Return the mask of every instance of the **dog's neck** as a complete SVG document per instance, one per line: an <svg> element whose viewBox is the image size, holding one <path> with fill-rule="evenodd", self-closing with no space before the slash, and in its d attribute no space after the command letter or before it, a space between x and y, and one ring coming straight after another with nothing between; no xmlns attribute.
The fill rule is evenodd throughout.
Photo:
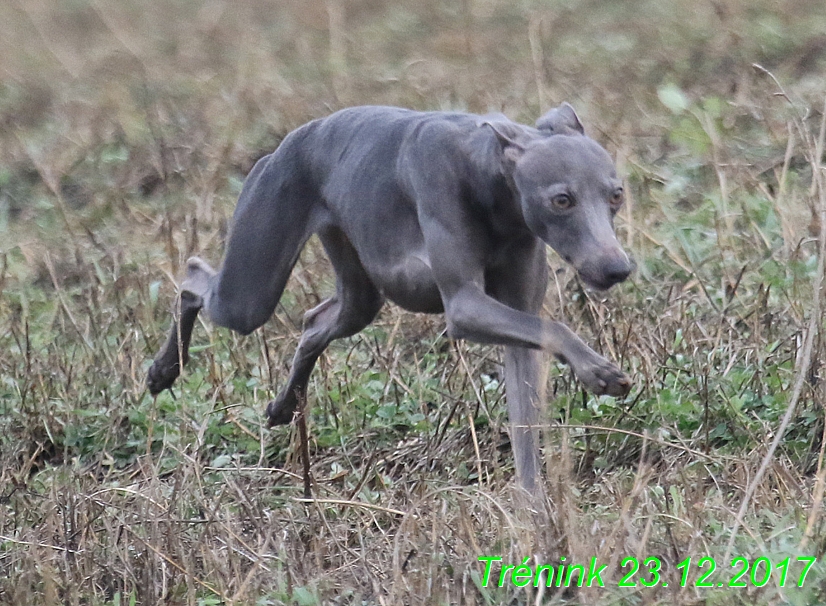
<svg viewBox="0 0 826 606"><path fill-rule="evenodd" d="M488 215L500 236L523 237L531 233L525 221L519 196L513 177L511 167L503 160L499 144L488 129L480 129L468 140L469 150L468 156L473 166L467 188L473 203L480 211Z"/></svg>

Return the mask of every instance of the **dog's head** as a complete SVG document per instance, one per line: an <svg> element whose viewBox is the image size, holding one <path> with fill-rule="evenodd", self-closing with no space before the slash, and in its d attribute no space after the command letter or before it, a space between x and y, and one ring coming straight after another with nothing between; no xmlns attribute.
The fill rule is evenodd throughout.
<svg viewBox="0 0 826 606"><path fill-rule="evenodd" d="M618 179L611 157L598 143L584 135L582 124L571 106L564 104L539 118L534 130L506 121L489 121L484 124L490 126L498 139L503 168L512 181L520 200L524 220L531 231L553 248L564 259L573 266L585 283L597 289L604 290L626 279L633 269L633 264L615 236L612 220L624 202L622 182Z"/></svg>

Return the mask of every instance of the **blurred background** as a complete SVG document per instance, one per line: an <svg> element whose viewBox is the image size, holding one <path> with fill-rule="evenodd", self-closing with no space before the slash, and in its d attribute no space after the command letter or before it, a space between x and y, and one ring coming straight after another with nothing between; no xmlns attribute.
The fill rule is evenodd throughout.
<svg viewBox="0 0 826 606"><path fill-rule="evenodd" d="M670 568L688 555L722 557L731 533L736 556L781 558L823 553L823 346L818 334L807 354L805 326L822 318L814 287L822 277L817 252L826 200L822 173L826 67L826 8L821 0L476 0L395 2L375 0L5 0L0 9L0 604L503 604L530 603L727 604L821 603L826 593L821 567L799 588L764 587L707 594L666 588L546 594L530 589L482 587L477 556L504 555L507 564L535 554L543 564L564 555L616 562L628 554L659 554ZM497 111L526 124L563 100L573 104L590 134L613 155L630 194L616 225L620 238L639 263L633 279L606 294L589 293L551 252L554 276L544 311L563 319L636 378L628 400L585 395L564 367L551 366L546 450L547 516L538 528L519 518L509 490L512 471L497 349L447 341L442 318L406 314L388 305L371 329L330 347L313 378L310 425L315 495L330 501L310 508L301 502L301 472L292 428L269 431L262 426L263 409L282 383L299 335L302 314L334 290L331 272L318 244L310 241L273 321L246 340L204 324L196 327L193 363L173 392L152 399L144 390L144 375L169 326L169 312L186 257L196 253L218 264L241 183L253 164L299 125L352 104L387 104L425 110ZM791 424L760 482L750 486L789 403L796 406Z"/></svg>
<svg viewBox="0 0 826 606"><path fill-rule="evenodd" d="M2 131L2 225L40 215L36 198L38 184L59 185L70 207L102 210L121 200L145 200L160 187L200 198L199 218L210 218L213 198L225 196L230 179L243 177L255 156L271 151L285 133L308 120L351 104L391 104L414 108L504 112L516 120L531 123L544 110L565 100L574 104L594 137L638 160L655 164L673 151L673 105L717 100L711 115L721 140L729 128L763 130L753 140L728 142L752 162L783 154L784 124L777 133L762 110L773 90L753 63L772 71L796 98L820 109L826 53L826 12L817 0L730 1L504 2L493 0L382 2L377 0L256 2L188 1L118 2L13 0L3 4L2 77L0 112ZM676 100L663 104L663 90Z"/></svg>

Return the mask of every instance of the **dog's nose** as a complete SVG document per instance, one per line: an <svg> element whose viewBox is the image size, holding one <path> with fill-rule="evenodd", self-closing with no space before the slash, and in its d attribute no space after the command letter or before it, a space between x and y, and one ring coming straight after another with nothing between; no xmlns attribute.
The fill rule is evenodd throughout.
<svg viewBox="0 0 826 606"><path fill-rule="evenodd" d="M632 260L620 249L606 251L601 255L577 267L578 275L590 286L598 290L606 290L628 278L635 266Z"/></svg>
<svg viewBox="0 0 826 606"><path fill-rule="evenodd" d="M628 278L633 269L631 262L625 258L617 258L615 257L608 262L603 268L604 281L613 285L621 282Z"/></svg>

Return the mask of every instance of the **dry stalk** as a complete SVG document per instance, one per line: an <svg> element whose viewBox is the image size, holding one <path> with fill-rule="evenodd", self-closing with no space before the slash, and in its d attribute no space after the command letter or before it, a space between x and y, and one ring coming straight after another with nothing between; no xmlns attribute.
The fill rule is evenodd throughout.
<svg viewBox="0 0 826 606"><path fill-rule="evenodd" d="M770 198L774 204L775 211L780 219L784 244L784 258L788 258L795 245L795 240L793 231L786 213L784 209L788 185L788 173L795 146L795 138L791 123L788 127L788 141L780 175L778 178L779 186L776 196ZM768 193L764 185L764 190Z"/></svg>
<svg viewBox="0 0 826 606"><path fill-rule="evenodd" d="M774 454L790 424L804 387L812 361L814 343L821 321L821 293L826 263L826 190L823 185L823 177L821 171L821 158L810 145L809 150L812 154L811 160L813 171L813 177L820 195L819 222L818 263L813 285L813 300L803 348L797 362L797 369L791 399L773 440L760 465L747 487L733 526L723 561L729 561L739 528L742 524L754 493L772 462ZM799 130L803 131L803 124L797 124ZM783 93L784 98L789 98ZM823 125L820 132L824 131Z"/></svg>
<svg viewBox="0 0 826 606"><path fill-rule="evenodd" d="M126 521L121 520L122 528L168 564L180 572L211 593L219 597L223 600L228 599L220 591L208 583L191 574L187 569L172 559L134 531Z"/></svg>
<svg viewBox="0 0 826 606"><path fill-rule="evenodd" d="M481 486L484 482L482 460L479 448L479 443L472 414L469 411L467 417L474 447L474 451L476 456L476 461L478 480ZM488 484L490 479L488 478Z"/></svg>
<svg viewBox="0 0 826 606"><path fill-rule="evenodd" d="M814 534L814 529L822 512L822 507L824 492L824 487L826 487L826 467L824 467L824 452L826 452L826 424L821 437L821 445L818 460L815 485L813 489L812 505L807 520L807 524L802 538L799 544L798 548L802 553L806 548L810 540Z"/></svg>
<svg viewBox="0 0 826 606"><path fill-rule="evenodd" d="M0 251L0 297L2 297L5 284L6 280L6 272L8 267L8 263L7 256L5 252Z"/></svg>
<svg viewBox="0 0 826 606"><path fill-rule="evenodd" d="M295 497L293 501L304 503L329 504L368 509L379 511L399 516L405 516L408 512L403 511L396 509L380 506L369 503L342 499L322 498L301 498Z"/></svg>
<svg viewBox="0 0 826 606"><path fill-rule="evenodd" d="M475 451L477 471L480 485L483 483L483 471L482 460L479 448L479 445L473 418L469 410L467 416ZM486 409L486 407L480 391L473 379L473 375L466 360L461 347L456 347L460 360L466 373L467 378L471 385L476 396L477 401L482 409Z"/></svg>
<svg viewBox="0 0 826 606"><path fill-rule="evenodd" d="M821 438L821 445L818 462L815 485L813 491L812 505L810 510L804 535L800 542L799 547L801 551L805 549L814 533L814 529L822 512L822 505L824 493L826 486L826 468L823 464L824 460L824 451L826 447L826 425ZM819 166L820 161L823 156L824 146L824 140L826 136L826 100L825 98L819 135L815 149L815 159L814 168L816 172L812 185L811 194L815 194L815 186L819 186L821 209L820 225L821 239L824 229L824 208L826 208L826 193L823 182L823 167Z"/></svg>
<svg viewBox="0 0 826 606"><path fill-rule="evenodd" d="M633 252L636 248L635 237L635 227L634 223L635 215L634 211L635 201L632 189L628 185L627 170L628 172L629 158L632 153L630 145L626 144L618 150L616 161L616 166L617 172L624 181L624 192L625 202L621 211L621 215L625 229L625 244L627 249Z"/></svg>
<svg viewBox="0 0 826 606"><path fill-rule="evenodd" d="M608 433L614 433L621 434L638 438L644 442L651 442L662 446L679 450L711 462L725 460L730 457L719 456L713 457L707 453L701 451L653 437L646 432L641 434L641 433L614 427L609 427L592 425L572 424L556 424L549 427L556 429L576 429Z"/></svg>
<svg viewBox="0 0 826 606"><path fill-rule="evenodd" d="M720 190L721 204L721 212L726 231L725 236L719 240L725 242L729 249L733 251L734 225L734 218L730 211L728 176L725 170L721 152L722 145L717 128L710 116L705 112L699 120L701 125L711 141L712 159Z"/></svg>
<svg viewBox="0 0 826 606"><path fill-rule="evenodd" d="M349 89L349 78L347 72L345 22L345 8L343 0L325 0L328 19L329 43L329 63L332 76L332 83L336 97L340 103L344 103L348 97Z"/></svg>
<svg viewBox="0 0 826 606"><path fill-rule="evenodd" d="M24 0L16 0L16 5L21 11L25 13L38 35L43 45L72 78L79 78L81 74L82 62L75 55L65 52L54 42L60 37L56 37L53 32L48 31L44 14L48 12L48 2L38 2L39 5L37 11L32 10L31 3Z"/></svg>
<svg viewBox="0 0 826 606"><path fill-rule="evenodd" d="M79 326L67 302L64 291L57 276L50 254L46 252L43 258L59 300L62 307L72 326L75 330L84 345L88 348L90 352L94 352L94 347L89 339Z"/></svg>
<svg viewBox="0 0 826 606"><path fill-rule="evenodd" d="M535 84L540 108L547 108L547 102L546 87L544 75L544 54L541 37L542 29L542 17L533 12L529 18L528 29L528 36L531 52Z"/></svg>
<svg viewBox="0 0 826 606"><path fill-rule="evenodd" d="M310 465L310 459L308 429L306 419L306 412L307 408L306 397L304 394L299 394L299 401L298 410L296 411L295 420L298 426L300 443L299 444L302 462L304 499L310 499L312 495L311 485L312 483Z"/></svg>

